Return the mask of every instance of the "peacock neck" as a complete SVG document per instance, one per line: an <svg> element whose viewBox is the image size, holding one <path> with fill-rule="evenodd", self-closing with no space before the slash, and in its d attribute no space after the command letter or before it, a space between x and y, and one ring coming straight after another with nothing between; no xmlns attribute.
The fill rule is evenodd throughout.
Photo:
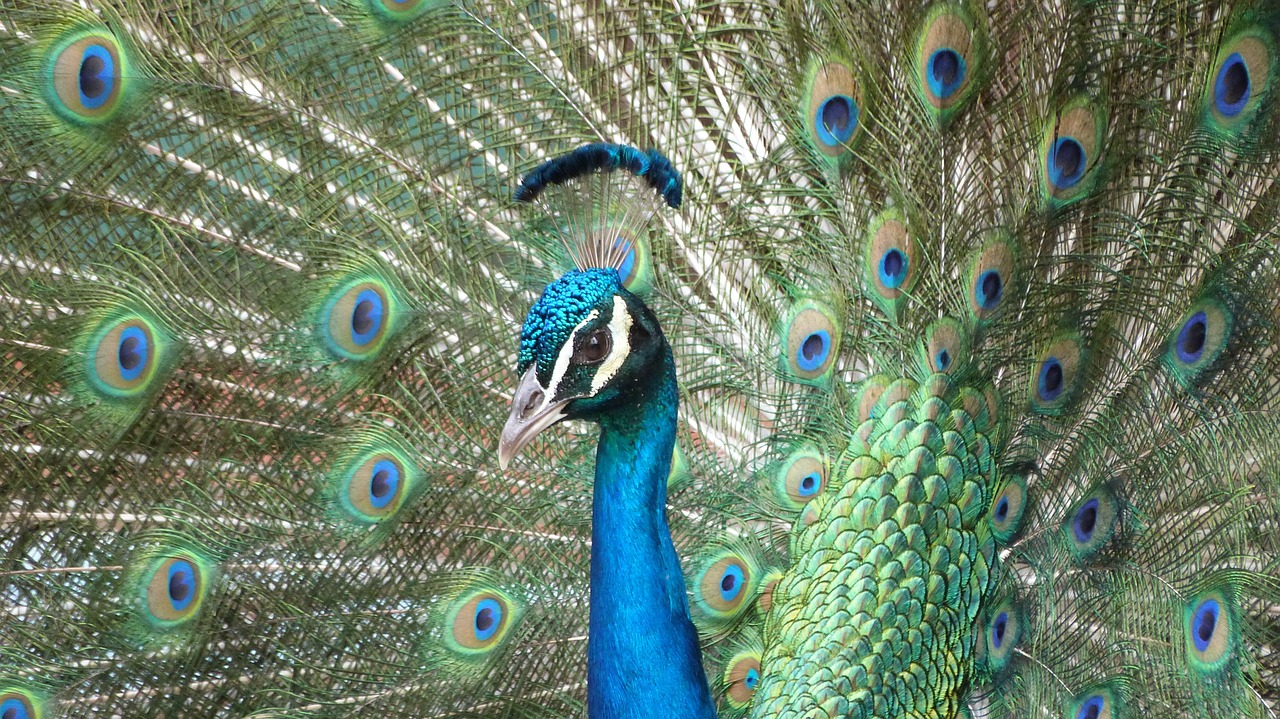
<svg viewBox="0 0 1280 719"><path fill-rule="evenodd" d="M660 379L641 390L644 399L602 420L597 453L593 507L588 665L588 706L591 719L659 719L710 718L716 716L701 660L697 634L690 618L683 574L669 531L666 516L666 486L675 439L678 400L675 370L669 348L665 348Z"/></svg>

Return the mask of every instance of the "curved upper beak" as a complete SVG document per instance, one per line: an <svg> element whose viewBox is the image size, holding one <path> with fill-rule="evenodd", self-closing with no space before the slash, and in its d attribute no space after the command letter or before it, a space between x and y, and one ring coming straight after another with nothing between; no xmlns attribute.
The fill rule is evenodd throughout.
<svg viewBox="0 0 1280 719"><path fill-rule="evenodd" d="M510 414L501 434L498 450L500 468L505 469L519 450L545 429L565 418L564 407L569 400L553 402L536 378L536 367L531 366L522 378L514 393Z"/></svg>

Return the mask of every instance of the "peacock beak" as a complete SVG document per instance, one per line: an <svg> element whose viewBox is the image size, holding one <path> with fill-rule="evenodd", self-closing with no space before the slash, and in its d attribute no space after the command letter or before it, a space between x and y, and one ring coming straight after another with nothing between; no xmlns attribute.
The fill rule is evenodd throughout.
<svg viewBox="0 0 1280 719"><path fill-rule="evenodd" d="M523 377L513 396L510 414L501 434L498 451L500 468L505 469L519 450L545 429L565 418L564 409L569 399L553 402L538 381L535 367L530 367Z"/></svg>

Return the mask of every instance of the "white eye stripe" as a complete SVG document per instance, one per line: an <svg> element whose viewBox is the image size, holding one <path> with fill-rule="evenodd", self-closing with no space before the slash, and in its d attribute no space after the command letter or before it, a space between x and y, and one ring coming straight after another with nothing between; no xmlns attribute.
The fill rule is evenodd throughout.
<svg viewBox="0 0 1280 719"><path fill-rule="evenodd" d="M630 351L629 336L633 321L623 298L615 296L613 312L609 327L612 337L610 352L601 363L592 379L591 396L595 395L618 373ZM578 334L587 325L599 318L600 314L598 310L592 310L588 316L574 328L559 352L543 401L544 406L551 402L556 394L556 390L571 364Z"/></svg>
<svg viewBox="0 0 1280 719"><path fill-rule="evenodd" d="M613 311L609 326L612 336L610 353L603 361L592 379L592 394L595 394L617 374L629 353L629 335L633 320L627 308L624 299L615 295Z"/></svg>
<svg viewBox="0 0 1280 719"><path fill-rule="evenodd" d="M586 318L574 328L558 354L557 358L544 400L544 404L551 401L556 389L564 377L571 362L577 335L584 326L598 318L600 314L598 310L593 309Z"/></svg>

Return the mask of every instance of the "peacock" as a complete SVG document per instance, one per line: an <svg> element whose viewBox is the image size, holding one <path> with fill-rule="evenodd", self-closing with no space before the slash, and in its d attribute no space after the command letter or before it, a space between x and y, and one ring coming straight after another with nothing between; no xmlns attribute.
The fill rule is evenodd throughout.
<svg viewBox="0 0 1280 719"><path fill-rule="evenodd" d="M715 3L554 0L4 0L0 31L0 719L115 717L983 718L1276 717L1280 709L1280 6L1271 0L724 0Z"/></svg>

